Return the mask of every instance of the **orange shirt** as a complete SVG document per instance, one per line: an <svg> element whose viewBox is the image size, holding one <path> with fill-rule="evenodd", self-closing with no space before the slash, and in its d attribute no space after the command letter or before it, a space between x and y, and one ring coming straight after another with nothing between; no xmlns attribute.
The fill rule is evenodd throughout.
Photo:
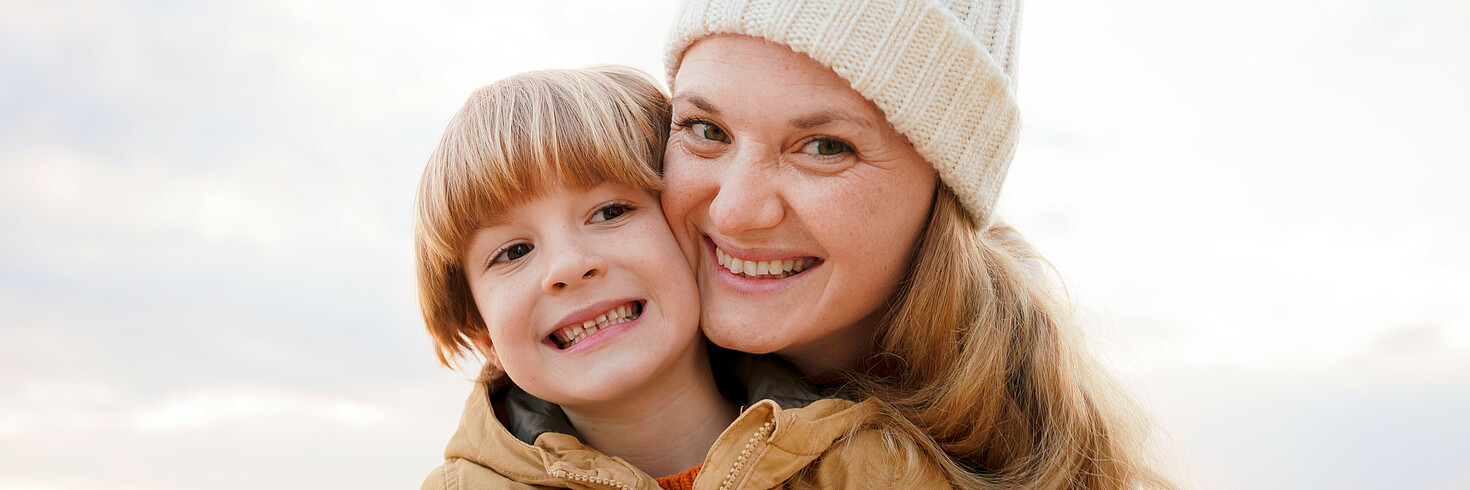
<svg viewBox="0 0 1470 490"><path fill-rule="evenodd" d="M657 478L656 480L660 487L667 490L692 490L694 482L702 465L698 465L673 475Z"/></svg>

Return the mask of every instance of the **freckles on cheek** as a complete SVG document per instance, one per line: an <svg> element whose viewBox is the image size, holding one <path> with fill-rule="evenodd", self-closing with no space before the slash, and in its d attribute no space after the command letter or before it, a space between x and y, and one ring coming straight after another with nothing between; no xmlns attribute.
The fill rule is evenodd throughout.
<svg viewBox="0 0 1470 490"><path fill-rule="evenodd" d="M927 201L901 189L907 183L897 179L881 182L886 175L878 175L874 178L846 181L843 189L829 193L819 204L824 210L808 219L809 226L825 230L824 235L837 239L824 245L831 247L840 247L844 254L861 260L872 273L886 276L896 274L903 269L908 255L926 218Z"/></svg>
<svg viewBox="0 0 1470 490"><path fill-rule="evenodd" d="M483 303L483 317L491 331L502 337L507 336L518 335L519 330L528 330L532 320L533 304L526 295L529 287L525 285L516 285L504 284L490 290L494 300Z"/></svg>

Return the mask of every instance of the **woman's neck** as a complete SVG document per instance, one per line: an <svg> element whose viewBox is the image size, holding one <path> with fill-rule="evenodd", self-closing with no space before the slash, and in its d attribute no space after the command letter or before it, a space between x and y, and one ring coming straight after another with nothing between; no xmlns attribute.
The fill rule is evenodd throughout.
<svg viewBox="0 0 1470 490"><path fill-rule="evenodd" d="M697 355L688 356L692 362L679 362L674 369L666 369L669 375L650 381L644 387L617 400L575 407L569 406L562 407L572 425L578 430L584 443L608 455L623 458L648 474L659 477L675 474L702 463L711 445L738 414L738 410L718 392L702 340L696 345Z"/></svg>
<svg viewBox="0 0 1470 490"><path fill-rule="evenodd" d="M843 373L857 369L871 356L876 342L875 334L883 313L881 309L853 324L814 341L788 347L776 353L795 366L800 373L812 383L819 386L833 384L842 380Z"/></svg>

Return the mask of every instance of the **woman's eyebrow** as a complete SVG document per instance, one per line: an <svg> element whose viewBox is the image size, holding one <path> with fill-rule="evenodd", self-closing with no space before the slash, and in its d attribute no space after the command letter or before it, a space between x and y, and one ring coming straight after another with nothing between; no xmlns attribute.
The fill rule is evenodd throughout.
<svg viewBox="0 0 1470 490"><path fill-rule="evenodd" d="M795 117L789 120L790 126L799 129L808 129L830 123L836 121L844 121L849 122L870 128L873 128L872 122L865 118L859 116L850 112L833 110L827 110Z"/></svg>
<svg viewBox="0 0 1470 490"><path fill-rule="evenodd" d="M718 116L722 113L709 101L697 95L686 95L678 95L671 100L675 103L682 102L686 102L704 111Z"/></svg>

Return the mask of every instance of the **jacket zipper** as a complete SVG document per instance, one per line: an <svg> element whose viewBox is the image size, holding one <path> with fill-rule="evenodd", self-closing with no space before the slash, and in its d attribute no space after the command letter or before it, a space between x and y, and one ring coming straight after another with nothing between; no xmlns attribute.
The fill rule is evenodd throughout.
<svg viewBox="0 0 1470 490"><path fill-rule="evenodd" d="M744 466L746 461L753 455L758 444L763 443L773 428L775 420L769 420L760 428L753 435L742 450L739 457L731 468L720 486L720 490L728 490L732 489L740 471Z"/></svg>
<svg viewBox="0 0 1470 490"><path fill-rule="evenodd" d="M570 473L562 469L558 468L551 471L552 476L573 480L578 480L583 482L600 484L617 488L624 490L632 490L630 486L618 481L604 478L579 475Z"/></svg>

